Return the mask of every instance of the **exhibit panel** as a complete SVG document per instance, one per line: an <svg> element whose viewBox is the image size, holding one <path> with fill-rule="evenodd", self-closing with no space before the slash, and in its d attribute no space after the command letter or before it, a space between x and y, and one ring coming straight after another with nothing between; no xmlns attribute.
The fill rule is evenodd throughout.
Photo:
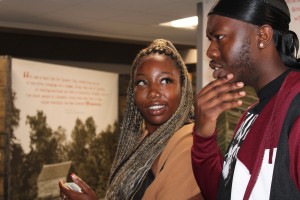
<svg viewBox="0 0 300 200"><path fill-rule="evenodd" d="M118 129L117 123L118 117L118 81L119 75L115 73L85 69L74 67L1 56L0 60L1 68L1 114L0 172L0 195L5 199L51 199L59 198L58 180L70 181L70 173L75 173L79 175L98 191L100 196L105 193L106 184L109 174L110 166L113 159L117 143ZM27 191L26 193L20 191Z"/></svg>

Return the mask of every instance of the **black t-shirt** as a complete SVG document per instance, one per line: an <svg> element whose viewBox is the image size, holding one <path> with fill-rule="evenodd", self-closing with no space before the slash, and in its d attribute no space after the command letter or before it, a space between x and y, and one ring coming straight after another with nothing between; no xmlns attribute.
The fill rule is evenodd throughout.
<svg viewBox="0 0 300 200"><path fill-rule="evenodd" d="M278 77L269 83L265 86L259 91L258 90L257 95L259 99L259 103L253 108L249 111L250 113L254 114L258 114L276 93L278 92L288 73L292 71L293 70L289 69L283 73Z"/></svg>

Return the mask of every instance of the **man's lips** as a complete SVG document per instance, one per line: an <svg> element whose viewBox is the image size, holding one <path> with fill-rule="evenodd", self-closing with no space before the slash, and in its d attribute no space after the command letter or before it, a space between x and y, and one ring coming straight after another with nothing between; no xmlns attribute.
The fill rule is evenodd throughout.
<svg viewBox="0 0 300 200"><path fill-rule="evenodd" d="M222 68L222 65L218 63L214 62L216 61L211 60L209 63L210 68L214 70L218 70L218 69Z"/></svg>
<svg viewBox="0 0 300 200"><path fill-rule="evenodd" d="M222 68L223 68L221 64L217 63L212 60L211 60L209 64L210 68L214 70L213 73L213 77L216 79L222 77L221 71L222 73Z"/></svg>

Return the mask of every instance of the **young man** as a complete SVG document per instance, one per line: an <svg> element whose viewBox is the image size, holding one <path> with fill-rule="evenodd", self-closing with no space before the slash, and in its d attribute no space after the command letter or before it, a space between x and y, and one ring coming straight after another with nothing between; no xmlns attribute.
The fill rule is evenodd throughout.
<svg viewBox="0 0 300 200"><path fill-rule="evenodd" d="M192 158L194 174L205 198L209 200L222 199L300 199L300 73L295 70L300 68L300 64L297 55L299 44L296 34L289 30L290 15L289 10L284 0L219 0L208 14L207 31L207 36L210 41L210 45L207 51L207 55L211 60L209 65L214 71L212 76L216 79L199 91L195 99L195 114L194 141L192 152ZM218 116L224 111L242 105L240 98L246 94L242 89L244 85L252 86L257 92L260 101L251 107L243 116L236 128L235 134L224 158L219 151L216 140L216 124Z"/></svg>

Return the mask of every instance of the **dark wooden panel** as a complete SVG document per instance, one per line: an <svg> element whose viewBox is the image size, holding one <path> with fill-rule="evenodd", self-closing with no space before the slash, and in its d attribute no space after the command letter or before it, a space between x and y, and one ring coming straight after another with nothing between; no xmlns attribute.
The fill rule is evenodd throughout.
<svg viewBox="0 0 300 200"><path fill-rule="evenodd" d="M9 55L13 57L23 58L44 59L90 62L112 63L119 64L131 64L139 50L148 45L150 41L131 41L114 39L74 35L53 33L36 31L19 30L17 29L0 28L0 55ZM190 48L190 46L180 45L176 45L179 51Z"/></svg>

